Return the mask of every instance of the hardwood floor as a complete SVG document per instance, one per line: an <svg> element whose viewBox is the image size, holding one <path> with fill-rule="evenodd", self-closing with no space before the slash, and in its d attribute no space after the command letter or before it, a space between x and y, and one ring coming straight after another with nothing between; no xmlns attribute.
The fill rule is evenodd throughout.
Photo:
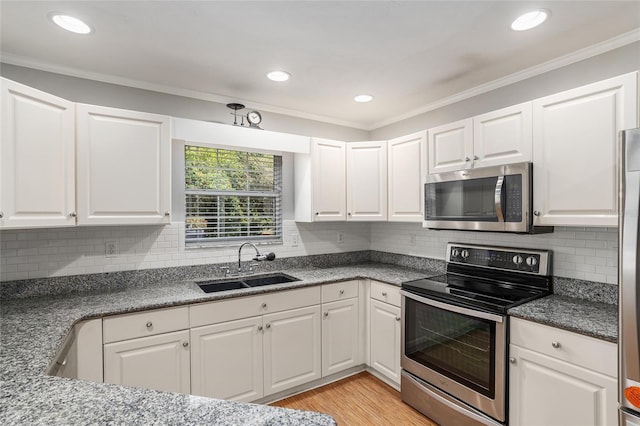
<svg viewBox="0 0 640 426"><path fill-rule="evenodd" d="M390 425L399 426L438 426L426 417L401 401L400 393L366 371L319 388L272 403L271 405L295 409L317 411L329 414L334 417L339 426L384 426Z"/></svg>

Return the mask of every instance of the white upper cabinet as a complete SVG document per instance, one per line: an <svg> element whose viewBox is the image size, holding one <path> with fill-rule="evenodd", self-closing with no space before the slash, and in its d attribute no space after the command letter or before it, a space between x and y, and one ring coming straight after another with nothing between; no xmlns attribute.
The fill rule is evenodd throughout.
<svg viewBox="0 0 640 426"><path fill-rule="evenodd" d="M485 167L531 161L532 143L532 106L531 101L481 115L473 118L474 167Z"/></svg>
<svg viewBox="0 0 640 426"><path fill-rule="evenodd" d="M357 142L347 143L347 219L355 221L383 221L387 219L387 141L372 141L370 142Z"/></svg>
<svg viewBox="0 0 640 426"><path fill-rule="evenodd" d="M74 103L6 79L1 79L2 102L0 156L0 229L17 228L75 226L75 166Z"/></svg>
<svg viewBox="0 0 640 426"><path fill-rule="evenodd" d="M145 224L165 224L170 222L170 140L171 136L170 117L158 115L83 104L77 104L77 150L78 172L77 182L78 225Z"/></svg>
<svg viewBox="0 0 640 426"><path fill-rule="evenodd" d="M532 107L530 101L463 120L433 128L428 131L428 157L430 174L531 161L532 139Z"/></svg>
<svg viewBox="0 0 640 426"><path fill-rule="evenodd" d="M471 119L463 120L429 129L428 134L428 161L430 174L452 171L468 169L472 167L471 157L473 156L473 124Z"/></svg>
<svg viewBox="0 0 640 426"><path fill-rule="evenodd" d="M295 220L303 222L322 221L346 221L346 146L345 142L316 138L311 138L311 154L295 154Z"/></svg>
<svg viewBox="0 0 640 426"><path fill-rule="evenodd" d="M426 166L425 152L426 148L426 131L424 131L393 139L388 141L388 221L422 222L423 218L424 193L422 184Z"/></svg>
<svg viewBox="0 0 640 426"><path fill-rule="evenodd" d="M534 225L579 226L617 226L617 141L619 131L637 126L637 73L631 73L539 99L533 102L534 142Z"/></svg>

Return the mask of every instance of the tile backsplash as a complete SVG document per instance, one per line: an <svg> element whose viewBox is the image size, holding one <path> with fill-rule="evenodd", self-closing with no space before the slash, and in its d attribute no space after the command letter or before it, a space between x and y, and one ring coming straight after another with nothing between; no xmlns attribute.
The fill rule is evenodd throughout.
<svg viewBox="0 0 640 426"><path fill-rule="evenodd" d="M553 276L564 277L613 284L618 282L617 270L618 228L556 227L554 233L533 235L460 231L438 231L422 228L419 224L397 223L376 223L371 226L370 249L401 254L444 259L447 242L458 242L545 249L553 250Z"/></svg>
<svg viewBox="0 0 640 426"><path fill-rule="evenodd" d="M283 243L265 248L276 253L278 257L287 257L369 250L440 259L444 258L446 243L450 241L548 249L554 250L553 272L555 276L613 284L617 284L617 228L556 227L554 234L522 235L456 231L435 231L422 228L419 223L297 223L293 221L283 221ZM67 228L0 231L0 282L25 279L192 265L223 263L236 261L238 245L201 249L184 247L184 223L176 223L166 226L77 227ZM106 243L115 243L115 254L107 256ZM243 253L243 259L248 260L251 255Z"/></svg>

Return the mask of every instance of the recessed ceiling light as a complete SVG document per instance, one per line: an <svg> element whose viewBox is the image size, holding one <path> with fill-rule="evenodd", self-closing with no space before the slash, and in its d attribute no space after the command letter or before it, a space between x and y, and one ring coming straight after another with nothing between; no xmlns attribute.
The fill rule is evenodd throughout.
<svg viewBox="0 0 640 426"><path fill-rule="evenodd" d="M267 76L270 80L278 82L283 82L288 80L291 76L288 72L279 70L275 70L277 71L272 71L267 74Z"/></svg>
<svg viewBox="0 0 640 426"><path fill-rule="evenodd" d="M538 26L544 22L549 17L550 13L547 9L540 9L525 13L514 20L512 24L511 23L511 28L516 31L522 31L531 29Z"/></svg>
<svg viewBox="0 0 640 426"><path fill-rule="evenodd" d="M373 100L373 96L365 94L361 94L363 95L358 95L353 98L355 102L364 103L369 102Z"/></svg>
<svg viewBox="0 0 640 426"><path fill-rule="evenodd" d="M51 13L49 16L52 21L57 25L62 28L68 31L78 34L89 34L93 32L93 29L87 24L81 20L72 16L61 14L55 13Z"/></svg>

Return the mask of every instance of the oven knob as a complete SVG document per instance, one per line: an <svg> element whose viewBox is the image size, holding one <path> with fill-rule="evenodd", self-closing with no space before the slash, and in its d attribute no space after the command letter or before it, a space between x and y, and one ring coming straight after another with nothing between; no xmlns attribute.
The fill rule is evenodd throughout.
<svg viewBox="0 0 640 426"><path fill-rule="evenodd" d="M520 255L516 255L514 256L513 256L512 260L514 264L518 265L522 264L524 260L522 256Z"/></svg>
<svg viewBox="0 0 640 426"><path fill-rule="evenodd" d="M468 258L470 254L468 250L464 249L463 249L461 253L462 258L464 259Z"/></svg>
<svg viewBox="0 0 640 426"><path fill-rule="evenodd" d="M538 263L536 258L532 256L528 256L526 260L526 264L531 267L535 266Z"/></svg>
<svg viewBox="0 0 640 426"><path fill-rule="evenodd" d="M453 248L451 253L454 258L459 256L460 253L458 249L454 248Z"/></svg>

